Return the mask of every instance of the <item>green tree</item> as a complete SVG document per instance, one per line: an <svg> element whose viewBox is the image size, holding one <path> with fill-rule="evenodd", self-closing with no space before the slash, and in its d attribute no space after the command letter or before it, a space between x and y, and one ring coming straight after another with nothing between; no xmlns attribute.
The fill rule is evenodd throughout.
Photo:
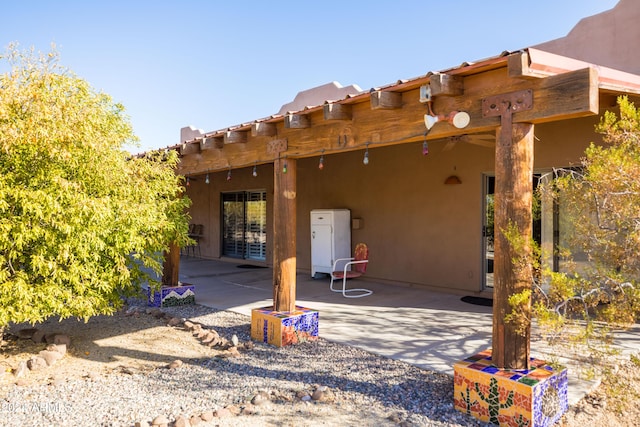
<svg viewBox="0 0 640 427"><path fill-rule="evenodd" d="M20 50L12 44L0 59L0 68L10 70L0 76L0 328L11 322L39 322L51 316L88 318L95 315L113 313L123 304L123 297L136 294L142 281L147 280L149 271L161 272L164 251L170 242L185 243L188 225L185 209L190 201L182 195L182 180L174 172L178 159L174 151L132 157L123 147L136 142L129 119L122 106L103 93L96 91L85 81L59 65L59 56L55 50L47 54Z"/></svg>
<svg viewBox="0 0 640 427"><path fill-rule="evenodd" d="M559 171L552 185L541 189L557 198L573 229L566 248L560 248L559 254L570 268L561 273L544 270L541 278L536 278L538 292L534 307L535 313L543 326L547 326L551 337L571 338L575 342L592 344L593 356L602 348L600 344L610 339L610 327L621 327L638 321L640 313L640 182L640 113L625 96L618 99L619 115L607 111L595 130L603 135L603 145L591 144L586 151L580 168ZM573 257L579 253L588 261L584 263L573 263ZM538 268L541 263L534 261Z"/></svg>

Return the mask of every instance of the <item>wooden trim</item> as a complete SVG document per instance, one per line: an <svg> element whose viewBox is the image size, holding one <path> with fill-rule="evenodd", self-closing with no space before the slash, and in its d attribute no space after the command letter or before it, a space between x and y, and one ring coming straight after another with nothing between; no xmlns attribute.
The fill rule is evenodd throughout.
<svg viewBox="0 0 640 427"><path fill-rule="evenodd" d="M352 120L352 108L350 104L328 103L323 106L324 120Z"/></svg>
<svg viewBox="0 0 640 427"><path fill-rule="evenodd" d="M284 122L285 128L290 129L303 129L311 127L311 121L308 115L292 114L286 114Z"/></svg>
<svg viewBox="0 0 640 427"><path fill-rule="evenodd" d="M382 109L397 109L402 107L402 93L398 92L386 91L373 91L370 95L371 109L375 110Z"/></svg>
<svg viewBox="0 0 640 427"><path fill-rule="evenodd" d="M258 122L251 124L251 136L255 137L258 136L275 136L277 133L277 128L275 123Z"/></svg>
<svg viewBox="0 0 640 427"><path fill-rule="evenodd" d="M429 86L431 87L431 96L459 96L464 94L464 81L463 77L459 76L444 74L433 74L430 78Z"/></svg>
<svg viewBox="0 0 640 427"><path fill-rule="evenodd" d="M192 142L186 143L185 141L180 147L179 154L183 156L186 155L192 154L196 154L200 152L200 143L198 142Z"/></svg>
<svg viewBox="0 0 640 427"><path fill-rule="evenodd" d="M245 143L246 143L248 138L247 139L248 132L246 131L227 131L224 135L224 144Z"/></svg>

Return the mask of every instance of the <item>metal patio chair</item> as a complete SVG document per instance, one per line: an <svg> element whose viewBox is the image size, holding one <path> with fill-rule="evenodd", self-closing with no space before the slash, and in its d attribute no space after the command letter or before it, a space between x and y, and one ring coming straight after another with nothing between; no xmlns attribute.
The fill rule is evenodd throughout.
<svg viewBox="0 0 640 427"><path fill-rule="evenodd" d="M367 245L363 243L359 243L355 246L354 257L350 258L342 258L334 260L331 276L330 290L334 292L341 292L345 298L356 298L363 297L373 294L372 290L361 288L356 288L346 289L346 283L347 279L357 278L365 274L368 263L368 257L369 253ZM342 289L335 289L333 286L335 280L342 280ZM337 270L337 264L347 260L342 270Z"/></svg>

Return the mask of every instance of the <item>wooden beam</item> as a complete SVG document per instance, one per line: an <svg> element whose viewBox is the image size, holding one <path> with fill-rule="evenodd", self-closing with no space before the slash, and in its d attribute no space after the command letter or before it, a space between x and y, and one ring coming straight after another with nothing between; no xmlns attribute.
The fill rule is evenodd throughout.
<svg viewBox="0 0 640 427"><path fill-rule="evenodd" d="M464 94L464 81L462 76L457 76L445 74L434 74L429 77L429 85L431 89L431 96L459 96Z"/></svg>
<svg viewBox="0 0 640 427"><path fill-rule="evenodd" d="M198 142L190 142L188 143L183 143L180 147L180 155L185 156L183 155L196 154L200 152L200 143Z"/></svg>
<svg viewBox="0 0 640 427"><path fill-rule="evenodd" d="M509 126L501 126L497 132L495 160L494 231L494 282L492 360L493 364L502 369L529 369L531 323L530 322L531 303L530 299L521 307L524 325L505 321L505 316L513 311L508 297L530 290L532 286L531 251L530 242L532 230L532 197L534 125L522 123Z"/></svg>
<svg viewBox="0 0 640 427"><path fill-rule="evenodd" d="M246 131L227 131L224 135L224 144L245 143L247 142L247 136L248 132Z"/></svg>
<svg viewBox="0 0 640 427"><path fill-rule="evenodd" d="M287 114L284 119L285 128L290 129L303 129L311 127L311 122L309 116L307 115L291 114Z"/></svg>
<svg viewBox="0 0 640 427"><path fill-rule="evenodd" d="M285 137L284 139L270 140L272 141L267 142L267 148L266 152L269 154L274 155L281 153L287 150L288 148L288 141Z"/></svg>
<svg viewBox="0 0 640 427"><path fill-rule="evenodd" d="M533 73L529 66L530 62L529 56L527 52L517 52L512 54L507 57L507 64L508 76L512 78L533 79L537 79L545 76L539 74Z"/></svg>
<svg viewBox="0 0 640 427"><path fill-rule="evenodd" d="M402 93L398 92L386 91L373 91L370 95L371 108L374 110L381 109L397 109L402 107Z"/></svg>
<svg viewBox="0 0 640 427"><path fill-rule="evenodd" d="M273 289L274 311L291 312L295 310L296 296L296 192L297 165L295 159L279 158L274 161L274 205L273 210L274 214L273 237L274 244L273 255ZM286 172L282 171L286 163Z"/></svg>
<svg viewBox="0 0 640 427"><path fill-rule="evenodd" d="M332 103L328 103L323 106L323 112L325 120L352 120L352 109L351 105L347 104Z"/></svg>
<svg viewBox="0 0 640 427"><path fill-rule="evenodd" d="M275 123L258 122L252 124L251 129L251 136L255 137L258 136L275 136L277 133L277 128Z"/></svg>
<svg viewBox="0 0 640 427"><path fill-rule="evenodd" d="M200 149L201 151L214 149L215 148L222 148L224 142L222 137L204 137L202 141L200 143Z"/></svg>

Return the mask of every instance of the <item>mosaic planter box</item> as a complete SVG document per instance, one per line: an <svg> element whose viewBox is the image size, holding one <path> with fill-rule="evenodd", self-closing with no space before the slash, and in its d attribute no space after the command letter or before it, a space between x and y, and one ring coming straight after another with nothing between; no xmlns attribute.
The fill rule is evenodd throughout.
<svg viewBox="0 0 640 427"><path fill-rule="evenodd" d="M178 306L180 305L195 304L195 285L185 284L175 287L163 287L152 293L148 287L145 291L147 296L148 306L157 307Z"/></svg>
<svg viewBox="0 0 640 427"><path fill-rule="evenodd" d="M558 370L540 360L531 358L529 370L501 370L491 364L491 350L486 350L454 364L454 406L458 410L484 422L490 422L501 426L518 427L547 427L553 425L568 408L568 398L567 394L568 380L566 367Z"/></svg>
<svg viewBox="0 0 640 427"><path fill-rule="evenodd" d="M310 340L317 339L318 335L319 311L299 306L296 306L296 310L292 312L288 312L274 311L272 306L252 310L251 321L251 338L256 341L264 342L275 346L280 347Z"/></svg>

